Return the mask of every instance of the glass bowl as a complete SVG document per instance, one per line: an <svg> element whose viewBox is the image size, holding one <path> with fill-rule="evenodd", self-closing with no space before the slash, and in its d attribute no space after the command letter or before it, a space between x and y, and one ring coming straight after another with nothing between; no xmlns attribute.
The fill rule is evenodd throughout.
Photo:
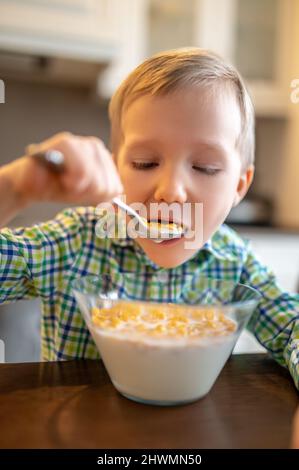
<svg viewBox="0 0 299 470"><path fill-rule="evenodd" d="M136 280L138 275L125 274L89 276L75 280L73 287L74 294L112 382L116 389L127 398L144 403L156 405L176 405L192 402L206 395L210 390L230 355L241 333L258 303L260 294L251 287L233 282L204 278L190 278L175 302L153 302L146 299L144 293L136 293Z"/></svg>

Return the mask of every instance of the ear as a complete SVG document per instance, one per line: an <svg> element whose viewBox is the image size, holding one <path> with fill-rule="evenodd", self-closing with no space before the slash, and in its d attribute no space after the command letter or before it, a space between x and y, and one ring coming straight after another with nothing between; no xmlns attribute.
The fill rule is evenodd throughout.
<svg viewBox="0 0 299 470"><path fill-rule="evenodd" d="M239 204L246 194L252 182L254 174L254 165L250 165L241 175L238 184L233 204L233 208L234 207Z"/></svg>

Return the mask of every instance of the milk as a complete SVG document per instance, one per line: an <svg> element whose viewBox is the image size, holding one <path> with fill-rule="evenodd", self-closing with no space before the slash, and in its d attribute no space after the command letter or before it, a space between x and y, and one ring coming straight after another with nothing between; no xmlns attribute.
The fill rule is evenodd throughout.
<svg viewBox="0 0 299 470"><path fill-rule="evenodd" d="M178 339L148 338L131 338L119 332L102 331L96 327L92 327L92 334L97 345L108 373L116 389L124 395L135 400L154 404L169 405L191 402L200 398L208 393L226 362L237 340L237 334L233 333L217 337L191 339L187 338Z"/></svg>

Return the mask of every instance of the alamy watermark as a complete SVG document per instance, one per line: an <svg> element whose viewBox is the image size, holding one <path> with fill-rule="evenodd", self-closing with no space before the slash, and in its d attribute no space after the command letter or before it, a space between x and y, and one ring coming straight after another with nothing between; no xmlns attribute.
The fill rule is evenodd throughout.
<svg viewBox="0 0 299 470"><path fill-rule="evenodd" d="M0 363L4 363L5 361L5 345L4 341L0 339Z"/></svg>
<svg viewBox="0 0 299 470"><path fill-rule="evenodd" d="M141 203L133 203L128 205L133 209L142 217L144 223L142 224L135 218L127 217L126 212L122 211L112 203L106 202L98 205L96 209L98 220L95 230L98 238L115 238L122 239L128 236L133 239L138 238L148 238L163 241L175 238L180 238L183 240L185 249L195 249L202 245L203 241L203 203L183 203L185 204L174 203L168 204L164 202L160 203L150 203L149 207ZM127 202L125 196L122 197L123 202Z"/></svg>
<svg viewBox="0 0 299 470"><path fill-rule="evenodd" d="M298 104L299 102L299 78L295 79L294 78L291 82L290 87L293 89L290 95L291 102L294 104Z"/></svg>
<svg viewBox="0 0 299 470"><path fill-rule="evenodd" d="M4 81L0 79L0 104L6 103L5 102L5 86Z"/></svg>

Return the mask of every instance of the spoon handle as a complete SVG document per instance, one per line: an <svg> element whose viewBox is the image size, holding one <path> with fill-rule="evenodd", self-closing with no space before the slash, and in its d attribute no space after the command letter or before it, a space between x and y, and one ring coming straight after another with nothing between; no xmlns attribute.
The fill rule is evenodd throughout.
<svg viewBox="0 0 299 470"><path fill-rule="evenodd" d="M139 214L133 209L122 201L119 197L115 197L114 199L113 197L113 202L120 207L120 208L128 213L137 219L143 226L147 228L147 225Z"/></svg>
<svg viewBox="0 0 299 470"><path fill-rule="evenodd" d="M63 153L57 150L53 150L41 151L35 152L34 149L35 145L29 145L26 149L26 154L32 157L42 164L47 166L51 170L57 173L62 173L64 170L64 157Z"/></svg>

